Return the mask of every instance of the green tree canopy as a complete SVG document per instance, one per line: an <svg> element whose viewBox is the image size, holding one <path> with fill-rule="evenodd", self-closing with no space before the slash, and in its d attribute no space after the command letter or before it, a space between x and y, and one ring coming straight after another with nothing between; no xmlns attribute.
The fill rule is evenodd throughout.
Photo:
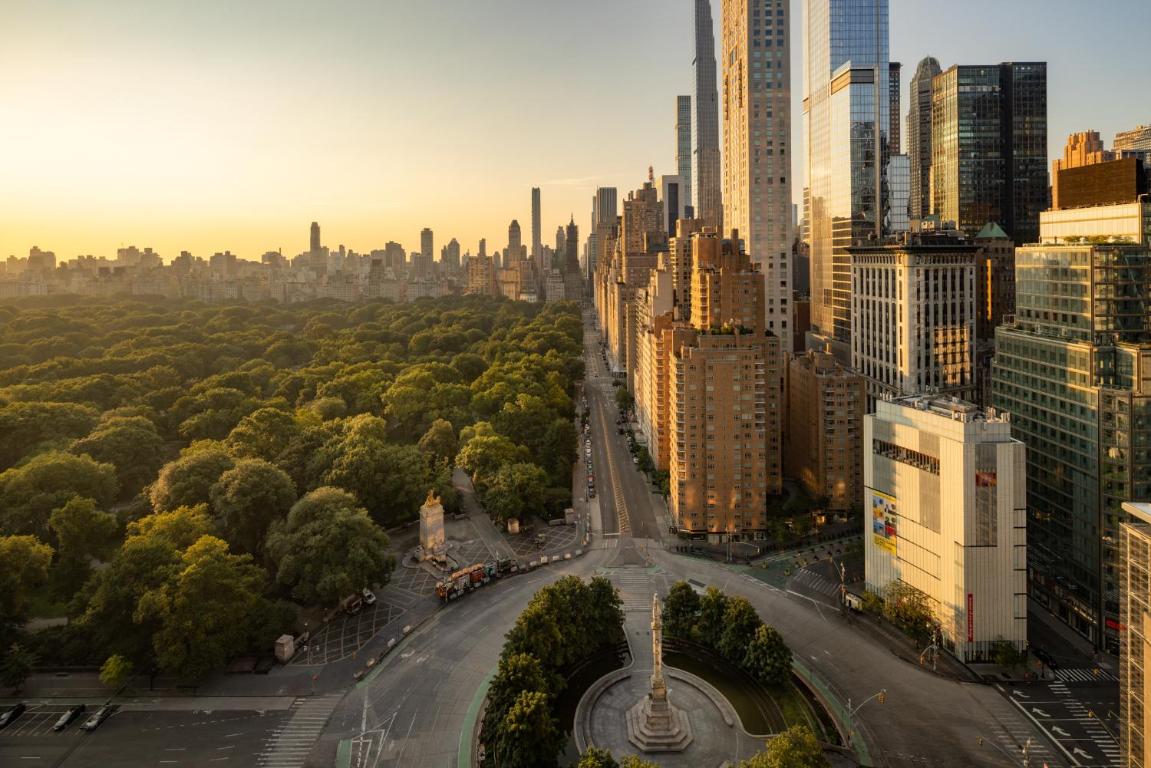
<svg viewBox="0 0 1151 768"><path fill-rule="evenodd" d="M718 650L723 631L727 607L727 597L720 591L714 587L708 587L700 602L699 618L694 631L694 639L701 644Z"/></svg>
<svg viewBox="0 0 1151 768"><path fill-rule="evenodd" d="M76 456L55 450L37 455L22 465L0 473L0 532L46 536L51 512L75 496L91 498L101 505L108 505L114 500L117 488L115 467L97 462L86 456Z"/></svg>
<svg viewBox="0 0 1151 768"><path fill-rule="evenodd" d="M136 621L152 620L159 626L152 639L156 659L161 671L188 679L199 679L223 665L232 655L245 650L248 640L248 620L262 599L264 572L252 563L250 556L229 554L226 541L210 536L203 536L181 554L180 562L169 579L140 596L136 612Z"/></svg>
<svg viewBox="0 0 1151 768"><path fill-rule="evenodd" d="M276 565L276 581L291 591L294 598L309 604L333 605L349 594L365 586L386 583L394 566L394 559L389 552L389 541L385 532L375 524L351 494L341 489L326 487L308 493L293 506L286 520L273 522L268 536L267 551Z"/></svg>
<svg viewBox="0 0 1151 768"><path fill-rule="evenodd" d="M210 490L223 474L234 466L234 462L221 443L210 442L195 443L183 451L179 458L163 466L156 481L149 489L149 496L154 509L158 511L169 511L181 506L193 506L210 502Z"/></svg>
<svg viewBox="0 0 1151 768"><path fill-rule="evenodd" d="M0 625L21 622L27 618L29 600L37 588L46 582L53 555L52 548L30 535L0 536Z"/></svg>
<svg viewBox="0 0 1151 768"><path fill-rule="evenodd" d="M744 597L728 597L724 613L723 624L717 648L724 657L738 664L742 663L748 647L762 623L756 611Z"/></svg>
<svg viewBox="0 0 1151 768"><path fill-rule="evenodd" d="M557 755L564 738L559 726L551 710L548 694L537 691L522 691L506 715L496 736L495 753L497 764L505 768L539 768L555 764Z"/></svg>
<svg viewBox="0 0 1151 768"><path fill-rule="evenodd" d="M71 597L86 581L90 572L89 559L103 559L107 557L116 543L119 526L115 516L97 509L95 500L78 497L74 497L53 512L49 520L49 527L57 544L57 559L55 580L64 596Z"/></svg>
<svg viewBox="0 0 1151 768"><path fill-rule="evenodd" d="M687 639L692 637L693 630L698 620L700 609L700 598L697 592L685 581L680 580L673 584L664 600L663 619L665 630L669 636Z"/></svg>
<svg viewBox="0 0 1151 768"><path fill-rule="evenodd" d="M743 661L744 668L755 678L764 684L776 686L784 685L791 677L792 657L791 652L776 629L768 625L760 624L756 629L753 637L747 646Z"/></svg>
<svg viewBox="0 0 1151 768"><path fill-rule="evenodd" d="M830 764L824 756L822 748L812 731L806 725L793 726L771 738L765 751L739 764L739 768L829 768Z"/></svg>
<svg viewBox="0 0 1151 768"><path fill-rule="evenodd" d="M484 494L484 503L488 513L500 521L506 521L513 518L523 518L530 514L543 516L545 495L548 487L548 479L546 473L535 464L519 462L503 466L496 471Z"/></svg>
<svg viewBox="0 0 1151 768"><path fill-rule="evenodd" d="M228 453L238 458L256 458L277 464L291 444L300 434L302 427L291 413L275 408L266 407L259 409L244 417L228 435L224 442Z"/></svg>
<svg viewBox="0 0 1151 768"><path fill-rule="evenodd" d="M163 461L164 441L151 421L141 416L113 417L104 421L90 434L72 444L70 451L78 455L87 455L99 462L114 465L121 492L127 496L137 492L154 478Z"/></svg>
<svg viewBox="0 0 1151 768"><path fill-rule="evenodd" d="M435 463L441 462L448 463L452 462L458 452L458 442L452 424L445 419L436 419L420 439L418 445L419 449Z"/></svg>
<svg viewBox="0 0 1151 768"><path fill-rule="evenodd" d="M99 412L90 406L71 403L43 402L0 402L0 435L4 436L0 443L0 470L7 469L45 445L52 445L88 434L98 420Z"/></svg>
<svg viewBox="0 0 1151 768"><path fill-rule="evenodd" d="M349 439L342 442L337 456L322 480L326 485L343 488L353 493L376 521L383 526L392 526L415 518L430 486L431 475L417 448L392 444L376 439Z"/></svg>
<svg viewBox="0 0 1151 768"><path fill-rule="evenodd" d="M111 689L117 691L126 685L131 678L133 671L133 663L122 656L112 655L107 658L101 667L99 678L102 684Z"/></svg>
<svg viewBox="0 0 1151 768"><path fill-rule="evenodd" d="M237 551L257 555L261 554L269 526L275 520L284 518L296 500L296 490L291 478L282 470L262 459L250 458L237 461L234 467L224 472L210 490L211 506L225 538Z"/></svg>

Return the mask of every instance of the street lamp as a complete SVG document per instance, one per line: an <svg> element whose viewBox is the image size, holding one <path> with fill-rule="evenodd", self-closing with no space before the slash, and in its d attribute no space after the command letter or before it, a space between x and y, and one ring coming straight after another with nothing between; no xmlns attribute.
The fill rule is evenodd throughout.
<svg viewBox="0 0 1151 768"><path fill-rule="evenodd" d="M850 697L847 703L847 720L848 728L847 747L852 748L855 731L854 720L855 716L865 705L874 700L881 704L886 704L887 690L882 688L880 691L870 696L857 706L853 708Z"/></svg>

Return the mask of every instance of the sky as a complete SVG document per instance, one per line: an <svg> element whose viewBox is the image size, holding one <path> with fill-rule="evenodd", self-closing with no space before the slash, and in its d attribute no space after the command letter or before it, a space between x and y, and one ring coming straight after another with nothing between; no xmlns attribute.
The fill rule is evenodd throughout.
<svg viewBox="0 0 1151 768"><path fill-rule="evenodd" d="M693 0L196 0L0 0L0 256L25 255L34 244L68 258L81 254L110 256L124 244L153 248L168 260L184 249L203 257L228 249L247 259L280 248L289 256L307 249L309 222L320 221L325 245L365 252L392 240L418 250L420 229L433 228L437 250L452 237L473 253L481 236L495 249L506 245L509 220L517 218L530 241L530 187L541 186L544 243L573 215L585 235L595 187L638 188L652 165L656 174L674 173L675 96L692 90ZM1116 131L1151 122L1151 74L1138 61L1151 20L1148 0L1105 0L1092 15L1072 0L890 0L892 58L904 63L904 88L921 58L933 54L943 66L1031 59L1049 62L1049 156L1057 157L1069 132L1096 128L1109 146ZM801 180L802 0L792 0L793 178ZM721 0L713 0L717 31Z"/></svg>

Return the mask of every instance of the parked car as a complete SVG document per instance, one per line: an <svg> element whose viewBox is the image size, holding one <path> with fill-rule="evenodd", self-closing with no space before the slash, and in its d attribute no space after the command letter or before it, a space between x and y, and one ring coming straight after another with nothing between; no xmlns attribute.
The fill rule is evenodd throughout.
<svg viewBox="0 0 1151 768"><path fill-rule="evenodd" d="M363 598L364 603L370 606L375 604L377 600L376 595L367 587L363 588L361 593Z"/></svg>
<svg viewBox="0 0 1151 768"><path fill-rule="evenodd" d="M4 728L19 718L26 709L26 703L20 702L1 714L0 715L0 729Z"/></svg>
<svg viewBox="0 0 1151 768"><path fill-rule="evenodd" d="M341 603L341 607L347 615L353 615L357 614L362 610L364 602L362 594L357 593L346 597Z"/></svg>
<svg viewBox="0 0 1151 768"><path fill-rule="evenodd" d="M86 705L82 704L77 704L67 709L60 717L53 726L53 730L58 732L63 730L77 717L86 711Z"/></svg>
<svg viewBox="0 0 1151 768"><path fill-rule="evenodd" d="M101 724L119 709L118 705L104 705L86 721L82 724L81 729L87 732L91 732L98 728Z"/></svg>
<svg viewBox="0 0 1151 768"><path fill-rule="evenodd" d="M596 492L594 488L593 486L593 488L589 488L588 494L589 498L595 498L596 496Z"/></svg>

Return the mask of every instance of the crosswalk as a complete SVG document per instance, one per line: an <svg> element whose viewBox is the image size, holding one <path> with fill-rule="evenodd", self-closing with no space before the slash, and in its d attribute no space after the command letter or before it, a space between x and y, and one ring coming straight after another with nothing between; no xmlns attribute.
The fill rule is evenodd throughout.
<svg viewBox="0 0 1151 768"><path fill-rule="evenodd" d="M289 717L272 735L272 739L265 747L257 763L265 768L301 768L332 713L344 694L330 694L323 696L297 699L292 705Z"/></svg>
<svg viewBox="0 0 1151 768"><path fill-rule="evenodd" d="M806 569L802 569L794 575L794 580L802 584L807 588L830 597L835 597L839 595L840 589L840 584L829 579L813 571Z"/></svg>
<svg viewBox="0 0 1151 768"><path fill-rule="evenodd" d="M1068 712L1081 727L1084 733L1108 761L1105 765L1116 768L1121 765L1120 749L1118 743L1108 730L1102 725L1097 717L1081 702L1073 698L1070 689L1061 681L1057 681L1050 684L1051 690L1063 699ZM1083 672L1092 670L1076 670Z"/></svg>
<svg viewBox="0 0 1151 768"><path fill-rule="evenodd" d="M650 575L642 568L636 567L626 567L615 570L612 579L620 593L625 611L651 611L653 587Z"/></svg>
<svg viewBox="0 0 1151 768"><path fill-rule="evenodd" d="M1054 674L1059 681L1066 682L1087 682L1118 681L1118 677L1113 673L1101 668L1072 668L1070 669L1061 669L1055 670Z"/></svg>
<svg viewBox="0 0 1151 768"><path fill-rule="evenodd" d="M1053 768L1065 765L1064 761L1059 759L1053 750L1039 739L1032 737L1031 730L1021 721L1009 722L1005 725L992 719L988 725L991 734L1006 754L1017 754L1022 757L1025 745L1030 765L1043 765Z"/></svg>

